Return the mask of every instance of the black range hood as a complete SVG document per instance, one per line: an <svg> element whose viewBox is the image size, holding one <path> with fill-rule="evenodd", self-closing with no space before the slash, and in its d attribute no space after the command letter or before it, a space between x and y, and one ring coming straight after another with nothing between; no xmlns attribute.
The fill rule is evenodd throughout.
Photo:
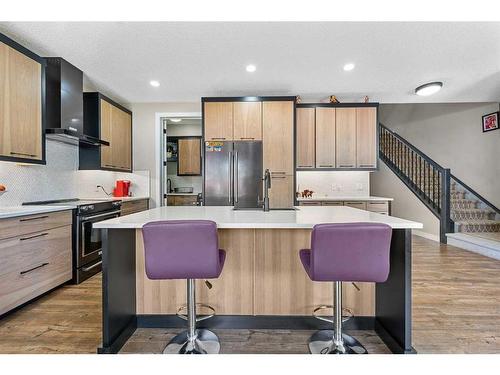
<svg viewBox="0 0 500 375"><path fill-rule="evenodd" d="M109 145L109 142L101 140L95 137L84 134L83 109L83 72L60 57L49 57L45 59L47 63L46 70L46 107L47 119L46 138L74 145L84 144L90 146L94 146Z"/></svg>

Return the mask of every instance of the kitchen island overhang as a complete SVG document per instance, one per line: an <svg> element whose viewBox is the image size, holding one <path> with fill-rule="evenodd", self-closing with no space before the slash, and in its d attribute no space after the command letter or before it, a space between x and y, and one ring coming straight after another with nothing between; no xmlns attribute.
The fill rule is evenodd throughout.
<svg viewBox="0 0 500 375"><path fill-rule="evenodd" d="M227 250L226 264L220 278L211 280L213 288L209 289L201 282L197 283L196 293L199 302L212 305L219 314L199 326L217 328L327 329L329 325L312 317L314 307L332 302L332 283L310 281L302 267L298 255L299 249L310 247L310 235L313 225L322 223L376 222L390 225L393 230L391 245L391 261L389 279L384 283L344 283L344 305L354 311L355 317L347 323L346 329L374 329L392 352L399 353L414 353L411 343L411 229L421 229L423 224L348 207L301 207L296 210L262 212L258 211L235 211L230 207L162 207L123 217L97 223L96 227L104 229L103 264L103 341L98 353L116 353L138 327L159 327L170 328L183 327L185 323L175 315L178 307L185 304L185 280L150 280L145 276L142 226L148 222L163 220L213 220L218 224L220 248Z"/></svg>

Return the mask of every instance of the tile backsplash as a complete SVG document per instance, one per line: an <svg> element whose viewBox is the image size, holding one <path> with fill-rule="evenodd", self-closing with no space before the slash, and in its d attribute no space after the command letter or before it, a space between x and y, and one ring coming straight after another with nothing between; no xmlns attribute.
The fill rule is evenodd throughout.
<svg viewBox="0 0 500 375"><path fill-rule="evenodd" d="M349 196L360 197L365 197L370 195L369 180L370 172L356 171L301 171L297 173L297 191L300 192L306 189L314 191L313 198L337 197L345 197Z"/></svg>
<svg viewBox="0 0 500 375"><path fill-rule="evenodd" d="M69 198L103 198L107 196L101 191L96 191L96 184L103 185L107 191L111 192L115 179L124 179L132 181L131 189L134 196L149 196L149 171L134 171L134 173L123 173L103 171L78 171L78 147L46 139L46 165L21 164L17 163L0 161L0 184L7 186L7 192L0 196L0 206L16 206L25 202Z"/></svg>

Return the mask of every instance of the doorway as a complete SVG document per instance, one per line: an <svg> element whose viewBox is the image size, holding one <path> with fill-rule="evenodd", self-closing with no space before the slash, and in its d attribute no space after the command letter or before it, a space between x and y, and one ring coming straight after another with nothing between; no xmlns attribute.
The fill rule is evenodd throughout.
<svg viewBox="0 0 500 375"><path fill-rule="evenodd" d="M202 123L201 114L164 114L160 119L161 126L160 163L160 198L161 206L172 205L195 205L199 200L198 195L202 193L203 178L202 173Z"/></svg>

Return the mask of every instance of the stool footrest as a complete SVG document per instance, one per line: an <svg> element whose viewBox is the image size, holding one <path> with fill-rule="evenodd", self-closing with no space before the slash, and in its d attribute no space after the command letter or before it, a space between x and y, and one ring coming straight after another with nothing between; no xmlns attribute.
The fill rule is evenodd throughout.
<svg viewBox="0 0 500 375"><path fill-rule="evenodd" d="M196 322L198 322L206 320L216 315L216 313L215 309L211 306L206 304L200 303L195 303L196 307L205 308L211 311L212 311L212 313L207 315L201 315L196 317ZM178 308L176 315L180 318L187 321L188 319L187 314L183 313L187 308L187 307L188 306L184 305Z"/></svg>
<svg viewBox="0 0 500 375"><path fill-rule="evenodd" d="M325 321L331 323L333 323L333 319L326 318L326 317L319 314L318 312L322 310L329 309L333 309L334 305L321 305L319 306L313 310L313 317L319 320ZM347 308L343 308L342 321L343 323L347 321L353 317L354 316L353 311Z"/></svg>

